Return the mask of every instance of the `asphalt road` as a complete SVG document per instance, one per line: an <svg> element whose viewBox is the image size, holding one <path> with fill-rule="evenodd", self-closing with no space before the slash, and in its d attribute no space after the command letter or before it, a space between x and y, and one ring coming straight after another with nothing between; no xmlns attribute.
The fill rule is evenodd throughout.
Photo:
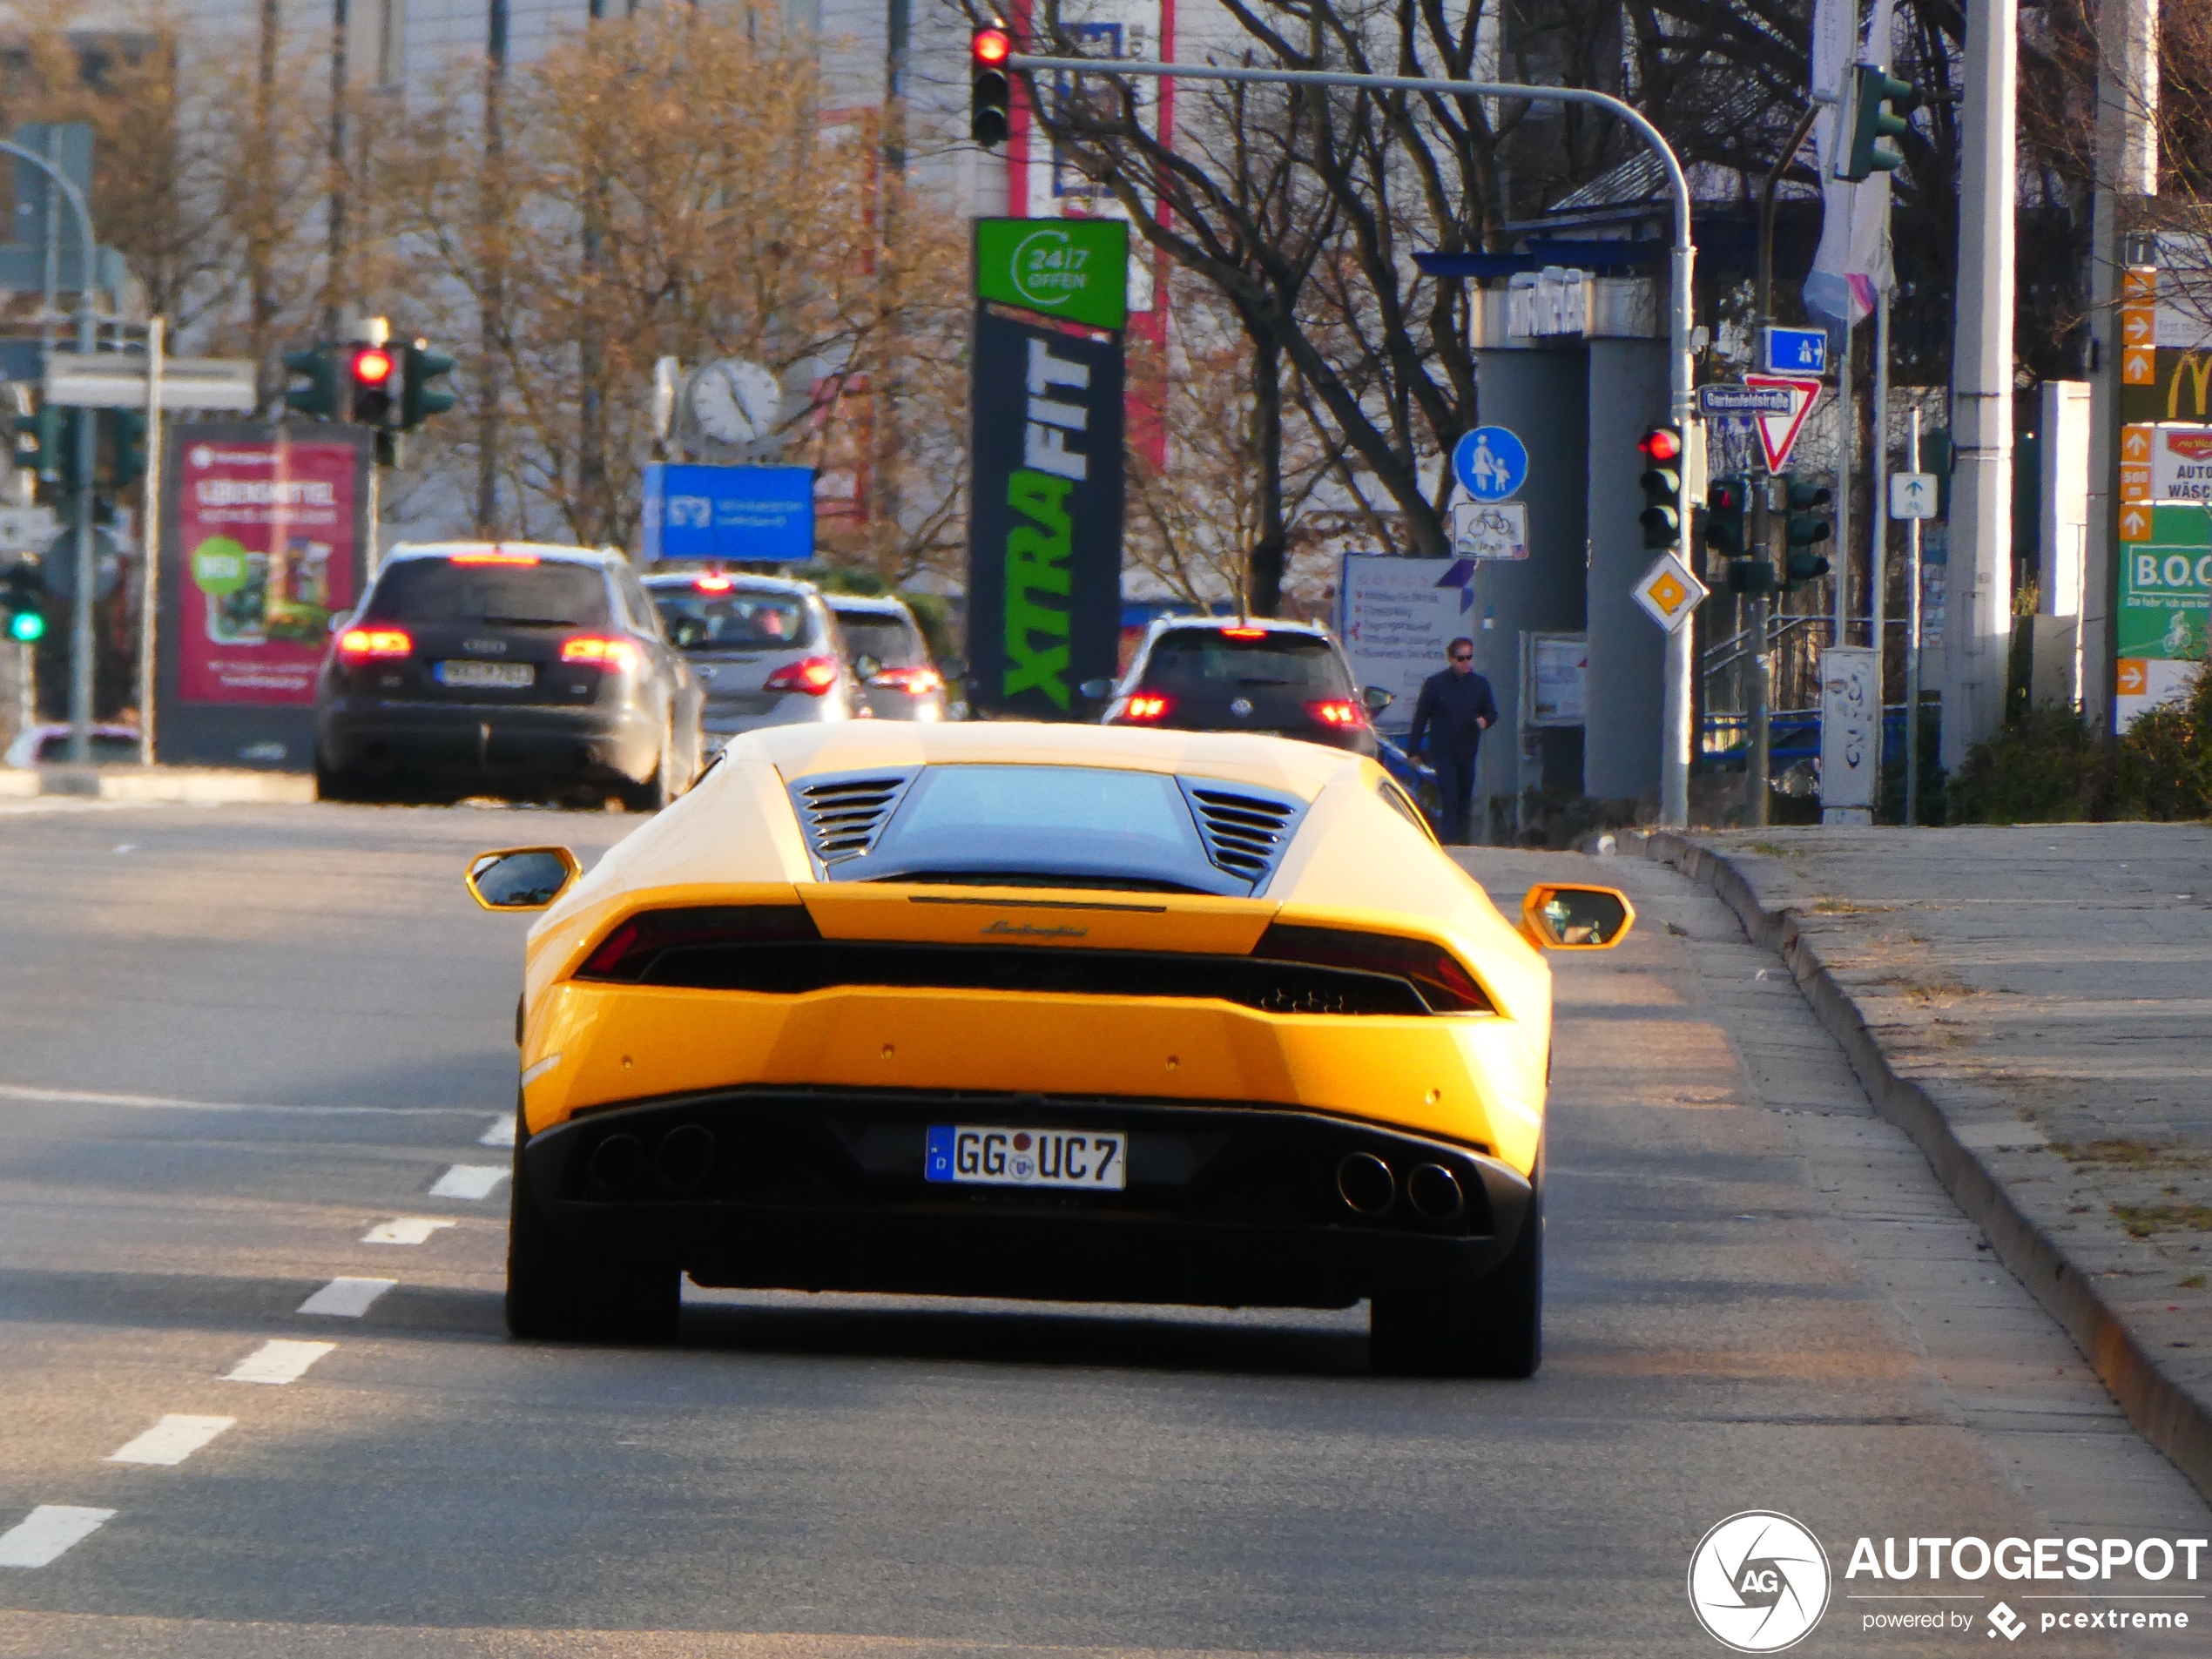
<svg viewBox="0 0 2212 1659"><path fill-rule="evenodd" d="M1274 1653L1722 1654L1690 1619L1683 1575L1698 1538L1735 1511L1780 1509L1819 1534L1837 1574L1834 1602L1798 1653L1993 1652L1981 1615L2002 1592L2079 1593L2078 1584L1949 1584L1971 1628L1939 1635L1865 1630L1876 1585L1842 1575L1858 1536L2212 1536L2204 1503L2128 1429L2066 1341L1985 1251L1904 1139L1878 1120L1783 971L1708 894L1642 860L1476 854L1476 873L1502 898L1571 867L1628 886L1642 921L1620 952L1562 961L1552 1131L1547 1363L1527 1384L1412 1382L1366 1375L1363 1315L1019 1305L690 1291L680 1347L651 1352L512 1345L499 1328L505 1165L519 922L476 912L457 879L472 850L557 838L591 857L637 819L472 810L108 808L47 800L0 808L0 1656L780 1655ZM2193 1599L2189 1635L2028 1635L2036 1652L2212 1652L2212 1604ZM2100 1589L2202 1596L2180 1579Z"/></svg>

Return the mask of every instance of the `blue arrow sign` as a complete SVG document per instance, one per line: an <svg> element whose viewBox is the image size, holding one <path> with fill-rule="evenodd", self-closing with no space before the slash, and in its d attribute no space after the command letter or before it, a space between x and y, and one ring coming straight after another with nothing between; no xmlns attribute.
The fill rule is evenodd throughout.
<svg viewBox="0 0 2212 1659"><path fill-rule="evenodd" d="M1453 450L1453 474L1470 496L1479 502L1498 502L1514 496L1526 482L1528 468L1527 452L1517 435L1503 427L1485 426L1464 434Z"/></svg>
<svg viewBox="0 0 2212 1659"><path fill-rule="evenodd" d="M1825 373L1828 338L1825 330L1769 327L1764 333L1764 368L1768 373L1820 375Z"/></svg>

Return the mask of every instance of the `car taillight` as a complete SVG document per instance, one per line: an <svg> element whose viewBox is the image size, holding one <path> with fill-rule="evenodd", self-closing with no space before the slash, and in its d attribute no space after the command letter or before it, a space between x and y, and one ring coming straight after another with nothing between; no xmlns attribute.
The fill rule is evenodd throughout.
<svg viewBox="0 0 2212 1659"><path fill-rule="evenodd" d="M1224 637L1242 639L1264 638L1267 632L1266 629L1246 627L1223 628L1220 631Z"/></svg>
<svg viewBox="0 0 2212 1659"><path fill-rule="evenodd" d="M867 682L872 687L896 690L912 696L921 696L938 690L944 682L934 670L925 666L885 668Z"/></svg>
<svg viewBox="0 0 2212 1659"><path fill-rule="evenodd" d="M1142 724L1159 722L1169 714L1174 706L1173 699L1158 694L1141 693L1130 696L1119 717L1120 722Z"/></svg>
<svg viewBox="0 0 2212 1659"><path fill-rule="evenodd" d="M404 658L411 655L414 648L411 637L402 630L384 628L358 628L345 630L339 637L338 652L341 660L351 663L372 659Z"/></svg>
<svg viewBox="0 0 2212 1659"><path fill-rule="evenodd" d="M770 943L819 941L819 934L804 905L759 905L645 911L631 916L609 934L575 973L577 979L644 982L664 951Z"/></svg>
<svg viewBox="0 0 2212 1659"><path fill-rule="evenodd" d="M583 636L572 637L563 642L561 661L572 664L595 664L611 671L626 671L637 670L641 658L634 642L623 638Z"/></svg>
<svg viewBox="0 0 2212 1659"><path fill-rule="evenodd" d="M1463 965L1441 946L1424 940L1339 929L1275 923L1270 926L1252 952L1254 957L1388 975L1411 981L1432 1010L1439 1012L1494 1012L1490 999Z"/></svg>
<svg viewBox="0 0 2212 1659"><path fill-rule="evenodd" d="M1358 703L1350 700L1333 699L1308 702L1305 706L1310 715L1321 724L1336 727L1356 727L1366 725L1365 711Z"/></svg>
<svg viewBox="0 0 2212 1659"><path fill-rule="evenodd" d="M823 655L809 657L776 669L765 679L764 690L795 691L812 696L823 696L838 683L842 671L836 657Z"/></svg>

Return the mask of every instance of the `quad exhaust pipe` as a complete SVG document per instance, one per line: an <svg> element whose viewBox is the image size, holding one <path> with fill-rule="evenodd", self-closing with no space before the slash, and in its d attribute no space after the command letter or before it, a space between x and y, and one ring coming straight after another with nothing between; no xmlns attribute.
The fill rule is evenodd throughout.
<svg viewBox="0 0 2212 1659"><path fill-rule="evenodd" d="M1347 1208L1362 1216L1379 1216L1390 1211L1399 1193L1398 1177L1389 1163L1376 1154L1363 1151L1345 1155L1336 1167L1338 1193ZM1428 1162L1416 1166L1404 1180L1405 1197L1416 1214L1429 1221L1446 1222L1460 1217L1467 1209L1467 1196L1459 1178L1448 1167Z"/></svg>
<svg viewBox="0 0 2212 1659"><path fill-rule="evenodd" d="M700 1190L714 1170L718 1150L715 1135L700 1123L679 1124L661 1136L649 1156L644 1141L625 1131L607 1136L595 1146L585 1163L586 1186L591 1197L606 1199L632 1197L648 1173L654 1177L654 1196L687 1197Z"/></svg>

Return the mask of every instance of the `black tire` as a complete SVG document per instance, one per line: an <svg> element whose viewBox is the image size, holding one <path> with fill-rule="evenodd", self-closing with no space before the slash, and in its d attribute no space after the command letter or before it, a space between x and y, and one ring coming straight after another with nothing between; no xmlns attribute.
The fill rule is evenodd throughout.
<svg viewBox="0 0 2212 1659"><path fill-rule="evenodd" d="M507 1331L516 1339L656 1345L674 1341L678 1332L682 1276L678 1269L607 1258L572 1245L556 1232L541 1212L529 1190L518 1134L510 1200L510 1232L504 1309Z"/></svg>
<svg viewBox="0 0 2212 1659"><path fill-rule="evenodd" d="M322 801L348 801L361 799L361 792L347 772L330 769L319 749L314 758L314 775L317 799Z"/></svg>
<svg viewBox="0 0 2212 1659"><path fill-rule="evenodd" d="M1474 1285L1423 1288L1379 1294L1372 1299L1370 1310L1370 1360L1372 1370L1384 1374L1520 1379L1534 1376L1541 1358L1542 1251L1543 1221L1541 1185L1533 1194L1519 1237L1508 1256L1487 1277Z"/></svg>

